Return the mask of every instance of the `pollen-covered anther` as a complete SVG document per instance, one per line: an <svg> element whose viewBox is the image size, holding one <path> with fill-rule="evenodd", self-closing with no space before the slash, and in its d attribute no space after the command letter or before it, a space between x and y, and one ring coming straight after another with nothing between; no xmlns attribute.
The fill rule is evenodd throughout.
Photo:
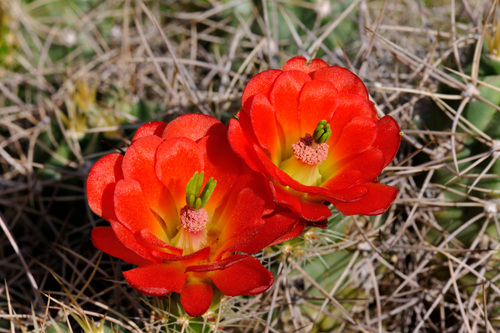
<svg viewBox="0 0 500 333"><path fill-rule="evenodd" d="M319 165L327 158L328 154L329 145L325 143L318 144L314 143L312 135L306 133L306 136L301 138L298 142L292 145L292 149L295 157L302 162L311 165Z"/></svg>
<svg viewBox="0 0 500 333"><path fill-rule="evenodd" d="M209 216L205 209L201 208L201 209L194 210L186 206L181 209L180 214L180 218L181 226L187 231L191 233L197 233L204 230L206 225L209 220Z"/></svg>

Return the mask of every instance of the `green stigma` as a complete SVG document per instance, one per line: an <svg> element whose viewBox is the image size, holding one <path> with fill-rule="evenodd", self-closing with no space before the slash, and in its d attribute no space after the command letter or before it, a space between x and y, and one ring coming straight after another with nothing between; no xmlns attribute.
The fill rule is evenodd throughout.
<svg viewBox="0 0 500 333"><path fill-rule="evenodd" d="M215 181L212 176L207 182L200 194L201 187L203 183L204 177L204 172L199 173L195 172L193 176L187 184L186 187L186 202L189 208L196 210L202 208L206 205L212 194L218 181Z"/></svg>
<svg viewBox="0 0 500 333"><path fill-rule="evenodd" d="M325 143L329 140L332 134L332 132L330 128L330 124L329 123L328 125L326 120L321 120L314 131L313 136L314 141L318 144Z"/></svg>

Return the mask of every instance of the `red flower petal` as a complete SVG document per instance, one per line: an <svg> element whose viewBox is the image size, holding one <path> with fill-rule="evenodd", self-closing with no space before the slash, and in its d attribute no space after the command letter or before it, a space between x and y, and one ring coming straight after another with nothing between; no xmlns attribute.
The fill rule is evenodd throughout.
<svg viewBox="0 0 500 333"><path fill-rule="evenodd" d="M352 186L361 179L362 173L359 169L353 169L346 168L336 171L333 175L321 184L321 187L327 188L331 190L337 190L344 189L348 188ZM324 170L325 176L330 171Z"/></svg>
<svg viewBox="0 0 500 333"><path fill-rule="evenodd" d="M152 252L158 249L147 242L141 237L133 233L126 227L119 222L111 222L111 224L113 231L119 240L125 247L151 262L157 263L161 263L161 260L152 255Z"/></svg>
<svg viewBox="0 0 500 333"><path fill-rule="evenodd" d="M148 243L153 246L169 250L169 251L175 255L181 255L183 251L183 250L170 245L169 243L165 242L157 237L147 229L141 229L140 232L141 237Z"/></svg>
<svg viewBox="0 0 500 333"><path fill-rule="evenodd" d="M194 141L196 141L208 135L225 135L227 130L225 126L218 120L212 116L189 113L181 116L175 119L168 124L162 136L165 139L176 137L186 137Z"/></svg>
<svg viewBox="0 0 500 333"><path fill-rule="evenodd" d="M268 246L271 246L276 245L286 241L297 237L302 234L307 224L312 223L310 222L306 222L306 220L302 219L300 219L292 230L285 234L281 237L273 242L273 243Z"/></svg>
<svg viewBox="0 0 500 333"><path fill-rule="evenodd" d="M364 187L360 185L361 186L354 186L347 188L332 190L326 189L319 194L310 194L311 198L320 197L325 198L323 199L329 201L333 200L337 200L343 202L351 202L356 201L363 197L367 194L368 190Z"/></svg>
<svg viewBox="0 0 500 333"><path fill-rule="evenodd" d="M384 168L391 163L395 156L399 148L401 140L400 128L396 121L390 116L386 115L377 122L376 124L378 128L377 136L372 146L375 148L377 148L383 152L385 159Z"/></svg>
<svg viewBox="0 0 500 333"><path fill-rule="evenodd" d="M158 146L164 141L156 136L148 136L135 141L128 149L124 157L123 164L123 169L124 177L133 179L139 183L143 195L146 201L146 206L161 218L167 228L166 233L170 238L174 236L177 231L179 220L177 208L173 199L167 188L162 184L156 175L155 170L155 165L156 153Z"/></svg>
<svg viewBox="0 0 500 333"><path fill-rule="evenodd" d="M292 231L299 222L299 216L289 211L284 211L280 212L277 212L269 217L263 218L266 223L264 227L255 239L245 248L240 251L253 254L272 244L277 244L276 242Z"/></svg>
<svg viewBox="0 0 500 333"><path fill-rule="evenodd" d="M257 94L248 99L243 108L250 117L253 130L258 141L261 147L266 148L275 164L281 159L281 143L275 116L274 109L267 98L262 94Z"/></svg>
<svg viewBox="0 0 500 333"><path fill-rule="evenodd" d="M360 184L373 181L381 172L384 166L384 156L382 152L378 149L374 148L369 148L369 149L355 156L351 159L348 159L348 163L341 167L344 169L349 170L358 170L360 174L357 184Z"/></svg>
<svg viewBox="0 0 500 333"><path fill-rule="evenodd" d="M182 267L176 264L147 264L128 271L124 271L123 274L127 282L135 289L144 294L152 296L162 296L172 292L182 293L181 292L185 285L187 276Z"/></svg>
<svg viewBox="0 0 500 333"><path fill-rule="evenodd" d="M230 216L225 215L220 219L227 223L219 236L219 243L224 244L218 251L214 258L219 258L225 252L230 252L239 251L243 248L255 238L260 230L266 224L262 218L265 202L258 193L248 188L246 188L239 192L236 202Z"/></svg>
<svg viewBox="0 0 500 333"><path fill-rule="evenodd" d="M398 191L397 189L391 186L372 183L361 184L368 189L368 193L361 199L355 202L332 202L338 210L342 212L345 215L354 215L358 214L369 215L378 215L384 213L396 198Z"/></svg>
<svg viewBox="0 0 500 333"><path fill-rule="evenodd" d="M330 120L336 107L338 98L338 93L333 84L327 81L314 80L305 84L300 94L298 110L301 126L301 138L307 133L312 135L317 126L319 121L324 120Z"/></svg>
<svg viewBox="0 0 500 333"><path fill-rule="evenodd" d="M243 163L238 177L231 189L230 193L220 205L220 209L217 209L214 213L211 220L214 225L217 229L222 229L231 218L236 207L238 206L239 194L244 190L252 192L257 196L264 200L264 207L261 216L269 214L274 211L275 205L272 196L266 189L267 178L263 175L252 170Z"/></svg>
<svg viewBox="0 0 500 333"><path fill-rule="evenodd" d="M242 127L240 122L232 118L229 123L228 137L229 143L234 152L252 169L257 172L261 172L265 170L261 162L257 156L253 147L254 143L250 141L247 133L243 131ZM243 114L240 111L239 115Z"/></svg>
<svg viewBox="0 0 500 333"><path fill-rule="evenodd" d="M224 270L215 271L210 274L210 278L222 293L229 296L252 295L264 292L271 286L274 281L272 273L263 267L259 260L253 257L248 257L247 259L236 264Z"/></svg>
<svg viewBox="0 0 500 333"><path fill-rule="evenodd" d="M137 140L143 137L148 136L154 135L155 136L161 137L163 132L167 125L168 124L163 122L157 121L153 122L149 122L139 127L136 132L132 140L132 144L133 143Z"/></svg>
<svg viewBox="0 0 500 333"><path fill-rule="evenodd" d="M297 213L299 213L301 209L300 201L297 195L292 193L281 186L273 182L269 181L268 184L268 188L274 197L276 202L280 205L288 208Z"/></svg>
<svg viewBox="0 0 500 333"><path fill-rule="evenodd" d="M366 194L366 190L361 190L353 187L349 188L338 188L333 189L316 186L310 186L304 185L291 178L290 176L278 168L274 167L275 169L276 179L280 180L284 184L292 189L292 191L285 190L288 194L281 193L281 194L274 190L270 189L270 190L278 201L282 201L277 196L281 195L289 198L286 201L293 205L293 201L291 201L290 195L297 196L297 200L302 200L302 198L306 192L310 197L324 197L331 198L342 201L352 201L357 200ZM304 194L291 193L294 190L304 193ZM310 201L320 201L313 199ZM292 208L293 211L296 211Z"/></svg>
<svg viewBox="0 0 500 333"><path fill-rule="evenodd" d="M247 99L255 95L260 93L267 97L268 97L272 86L275 80L283 71L273 69L272 70L268 70L260 73L256 75L251 79L250 79L245 88L242 97L241 105L245 105Z"/></svg>
<svg viewBox="0 0 500 333"><path fill-rule="evenodd" d="M244 164L242 164L242 168L240 169L240 173L237 181L233 187L231 193L233 197L243 189L245 188L249 188L260 195L265 201L265 206L263 216L270 214L275 211L274 197L267 190L267 184L268 180L263 174L255 172L248 167Z"/></svg>
<svg viewBox="0 0 500 333"><path fill-rule="evenodd" d="M227 137L224 133L224 135L210 135L205 137L198 142L198 145L204 153L204 169L205 175L204 184L212 177L217 181L216 187L205 208L210 215L214 212L228 195L232 188L238 177L242 162L240 158L235 154L229 145Z"/></svg>
<svg viewBox="0 0 500 333"><path fill-rule="evenodd" d="M309 76L305 73L300 71L289 71L283 73L277 77L271 90L269 100L274 108L277 119L285 135L285 145L288 155L291 155L291 145L297 142L300 138L300 124L298 116L298 105L300 92L305 84L311 80Z"/></svg>
<svg viewBox="0 0 500 333"><path fill-rule="evenodd" d="M222 270L226 269L239 262L243 260L246 260L249 255L235 254L224 259L211 262L207 264L197 265L190 266L186 268L186 272L205 272L209 271Z"/></svg>
<svg viewBox="0 0 500 333"><path fill-rule="evenodd" d="M96 214L107 220L112 219L116 220L116 217L114 209L114 199L113 199L116 182L123 178L122 165L123 156L117 153L113 153L103 157L94 164L87 178L86 186L87 188L87 197L90 208Z"/></svg>
<svg viewBox="0 0 500 333"><path fill-rule="evenodd" d="M189 281L182 290L180 300L183 307L187 314L192 317L197 317L203 315L209 308L211 304L213 296L213 290L211 285L209 284L197 281Z"/></svg>
<svg viewBox="0 0 500 333"><path fill-rule="evenodd" d="M130 263L137 265L145 264L149 262L149 261L143 258L127 248L123 244L117 237L113 231L111 227L95 227L92 231L92 242L95 247L101 251Z"/></svg>
<svg viewBox="0 0 500 333"><path fill-rule="evenodd" d="M308 62L305 57L297 56L292 58L285 63L281 69L282 71L297 70L304 72L308 74L316 71L322 68L330 66L326 62L320 59L312 59Z"/></svg>
<svg viewBox="0 0 500 333"><path fill-rule="evenodd" d="M153 255L158 258L168 261L175 261L185 267L192 265L205 260L209 257L210 251L210 246L196 252L192 253L188 255L176 255L164 252L157 251L153 251Z"/></svg>
<svg viewBox="0 0 500 333"><path fill-rule="evenodd" d="M276 173L276 170L280 170L276 166L271 160L269 156L259 144L257 139L254 134L251 123L251 119L247 114L243 112L239 112L239 122L241 126L245 138L248 143L249 149L253 151L258 160L256 164L259 168L261 172L270 177L274 179L280 180Z"/></svg>
<svg viewBox="0 0 500 333"><path fill-rule="evenodd" d="M349 121L356 117L367 117L372 119L377 115L372 103L358 95L351 94L339 93L338 97L337 106L329 122L332 131L332 135L328 143L332 147L338 140L344 128Z"/></svg>
<svg viewBox="0 0 500 333"><path fill-rule="evenodd" d="M311 77L315 80L326 80L332 82L339 93L357 94L365 98L365 99L369 99L367 90L363 82L359 78L359 77L347 69L341 67L335 66L330 67L322 68L312 74Z"/></svg>
<svg viewBox="0 0 500 333"><path fill-rule="evenodd" d="M331 216L331 212L327 205L310 201L305 200L301 200L301 209L300 213L301 217L302 217L308 221L312 221L314 222L323 220Z"/></svg>
<svg viewBox="0 0 500 333"><path fill-rule="evenodd" d="M331 214L330 210L325 205L305 200L300 200L297 195L277 184L269 182L269 188L275 197L276 202L281 205L290 209L301 216L300 217L309 221L317 221L329 217ZM326 193L330 192L326 189L316 187L315 188L319 191ZM314 188L302 185L307 191L307 187L312 190ZM317 200L321 200L321 196L320 198Z"/></svg>
<svg viewBox="0 0 500 333"><path fill-rule="evenodd" d="M155 170L157 176L165 187L169 190L176 204L178 211L186 205L185 198L186 185L193 176L196 171L201 172L204 167L204 158L202 150L195 142L190 139L182 137L176 137L165 140L157 149Z"/></svg>
<svg viewBox="0 0 500 333"><path fill-rule="evenodd" d="M160 223L152 213L144 197L139 183L135 180L126 178L119 181L116 185L114 199L116 214L120 222L129 228L134 233L139 232L143 229L147 229L157 237L161 239L168 239ZM176 226L169 226L173 228Z"/></svg>
<svg viewBox="0 0 500 333"><path fill-rule="evenodd" d="M324 163L329 163L324 167L328 168L328 164L334 161L340 161L351 156L357 155L371 147L374 142L377 135L377 128L376 124L372 119L365 117L355 117L348 122L344 128L340 137L336 144L330 148L328 153L329 155L327 159Z"/></svg>

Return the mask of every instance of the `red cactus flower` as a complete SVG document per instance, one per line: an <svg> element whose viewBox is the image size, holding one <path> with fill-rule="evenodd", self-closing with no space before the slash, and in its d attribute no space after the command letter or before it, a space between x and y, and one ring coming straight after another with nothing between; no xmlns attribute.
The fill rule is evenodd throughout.
<svg viewBox="0 0 500 333"><path fill-rule="evenodd" d="M257 75L249 81L243 93L242 100L243 109L237 114L238 120L230 120L228 135L233 150L254 170L268 177L268 186L277 203L292 210L308 221L322 221L332 214L323 202L328 201L345 215L363 214L374 215L383 213L396 198L397 188L377 183L377 176L393 159L400 145L400 128L391 116L378 117L374 105L370 100L365 86L359 78L347 69L330 65L319 59L308 61L303 57L295 57L286 62L281 70L267 70Z"/></svg>
<svg viewBox="0 0 500 333"><path fill-rule="evenodd" d="M271 197L266 200L265 184L262 176L248 168L232 151L227 141L227 128L213 117L190 114L178 118L170 123L153 122L139 128L124 156L117 153L109 154L95 163L87 179L87 197L92 210L110 223L112 227L97 227L92 232L92 241L99 250L139 266L122 274L133 288L147 295L160 296L173 292L180 293L180 300L186 312L191 316L196 317L206 312L212 301L213 287L230 296L258 294L268 289L273 284L273 275L252 255L235 253L255 253L264 247L293 237L302 230L293 212L275 211Z"/></svg>

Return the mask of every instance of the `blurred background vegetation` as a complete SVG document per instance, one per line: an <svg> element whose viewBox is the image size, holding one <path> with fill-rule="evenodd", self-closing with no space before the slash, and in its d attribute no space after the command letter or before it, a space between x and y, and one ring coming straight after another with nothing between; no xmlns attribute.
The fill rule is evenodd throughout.
<svg viewBox="0 0 500 333"><path fill-rule="evenodd" d="M500 30L498 1L486 0L338 0L200 0L196 1L72 0L0 0L0 262L0 332L140 332L492 332L500 330L499 235L498 210L500 203ZM185 316L175 295L162 300L142 297L125 283L120 272L132 266L98 252L89 241L92 227L107 224L91 213L86 203L85 180L92 164L103 155L126 148L137 127L150 120L169 121L187 112L211 114L225 123L239 110L241 95L247 81L261 70L277 68L294 55L322 58L330 64L350 68L365 81L381 115L392 114L404 132L402 145L395 160L380 177L381 182L399 188L398 198L385 215L375 217L334 215L327 230L310 229L302 237L265 250L258 255L275 275L275 285L263 295L233 298L219 297L207 315L194 319Z"/></svg>

